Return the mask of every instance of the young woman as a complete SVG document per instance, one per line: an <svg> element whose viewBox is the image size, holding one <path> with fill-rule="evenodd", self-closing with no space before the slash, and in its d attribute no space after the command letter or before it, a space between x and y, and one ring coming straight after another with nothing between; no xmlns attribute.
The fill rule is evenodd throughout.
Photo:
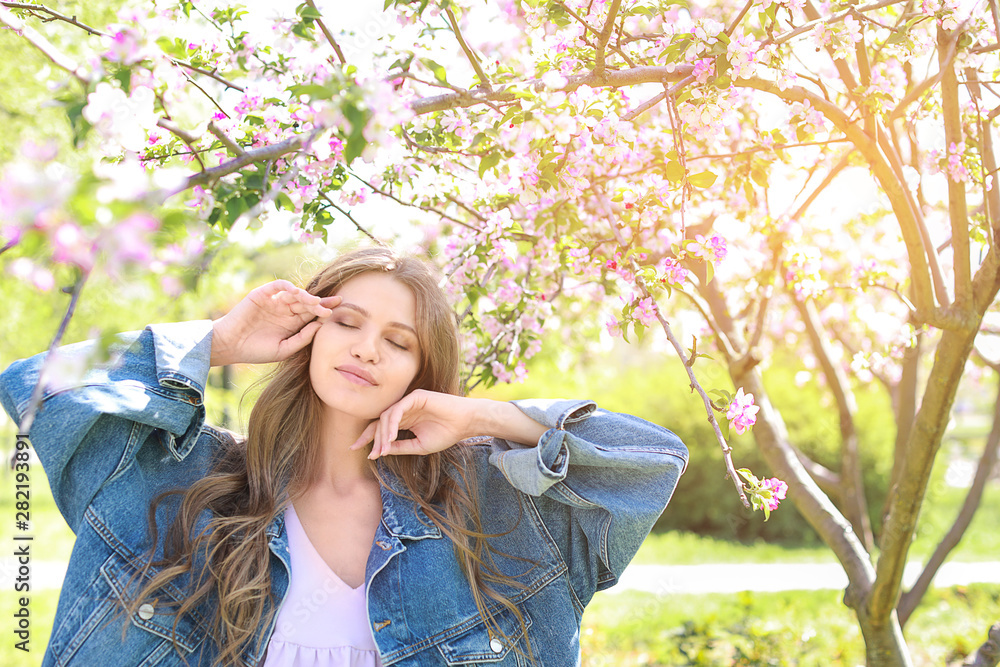
<svg viewBox="0 0 1000 667"><path fill-rule="evenodd" d="M242 665L330 667L388 665L530 665L563 667L578 664L580 616L595 592L613 585L666 505L687 462L687 449L673 433L637 418L603 411L587 400L531 400L508 403L459 396L457 320L425 264L378 248L345 254L317 274L304 290L280 280L255 289L221 320L148 326L143 332L122 335L109 363L94 368L71 386L49 381L30 434L60 510L77 536L43 665ZM206 426L202 401L210 365L281 362L251 412L246 438ZM0 402L18 423L40 375L44 355L13 363L0 377ZM88 355L92 342L61 347L60 355Z"/></svg>

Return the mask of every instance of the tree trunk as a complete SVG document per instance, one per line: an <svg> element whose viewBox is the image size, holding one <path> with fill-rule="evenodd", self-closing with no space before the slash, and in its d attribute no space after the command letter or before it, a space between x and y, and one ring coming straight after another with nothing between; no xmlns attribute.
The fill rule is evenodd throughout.
<svg viewBox="0 0 1000 667"><path fill-rule="evenodd" d="M871 623L871 619L860 613L858 617L866 648L866 667L912 667L912 661L894 610L887 624L877 626Z"/></svg>
<svg viewBox="0 0 1000 667"><path fill-rule="evenodd" d="M950 553L959 543L972 520L979 506L988 480L997 461L1000 448L1000 391L998 393L995 403L993 425L976 471L974 481L968 492L962 508L952 527L938 545L921 574L910 590L902 595L897 607L901 627L905 625L907 621L929 587L933 578Z"/></svg>

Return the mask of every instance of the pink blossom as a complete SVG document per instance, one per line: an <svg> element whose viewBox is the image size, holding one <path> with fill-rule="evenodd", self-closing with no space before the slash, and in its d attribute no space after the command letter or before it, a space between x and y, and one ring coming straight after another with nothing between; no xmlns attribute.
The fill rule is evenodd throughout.
<svg viewBox="0 0 1000 667"><path fill-rule="evenodd" d="M771 491L771 498L765 501L769 511L773 511L777 509L781 500L786 499L786 493L788 488L787 483L777 478L771 478L762 481L761 486Z"/></svg>
<svg viewBox="0 0 1000 667"><path fill-rule="evenodd" d="M112 35L102 38L107 50L102 56L108 60L126 65L131 65L142 60L145 56L141 49L141 37L133 27L123 27Z"/></svg>
<svg viewBox="0 0 1000 667"><path fill-rule="evenodd" d="M714 59L710 58L703 58L695 61L692 74L698 82L703 84L706 83L709 77L714 72Z"/></svg>
<svg viewBox="0 0 1000 667"><path fill-rule="evenodd" d="M612 337L619 337L622 335L622 331L620 322L612 315L609 320L606 321L605 325L608 332Z"/></svg>
<svg viewBox="0 0 1000 667"><path fill-rule="evenodd" d="M955 182L964 182L969 180L969 173L962 160L962 151L955 143L951 143L948 152L948 158L946 170L950 179Z"/></svg>
<svg viewBox="0 0 1000 667"><path fill-rule="evenodd" d="M723 260L727 253L727 247L725 239L718 234L714 234L710 238L706 239L703 235L696 235L695 241L690 243L689 247L691 254L704 260L705 261L714 262Z"/></svg>
<svg viewBox="0 0 1000 667"><path fill-rule="evenodd" d="M651 297L646 297L639 302L633 312L634 316L638 319L641 324L645 326L651 326L657 323L655 308Z"/></svg>
<svg viewBox="0 0 1000 667"><path fill-rule="evenodd" d="M26 257L21 257L12 261L8 268L9 273L17 278L31 283L37 289L41 291L49 291L55 286L55 280L50 270L36 265Z"/></svg>
<svg viewBox="0 0 1000 667"><path fill-rule="evenodd" d="M754 398L753 394L744 394L743 389L739 388L736 395L730 404L726 416L730 421L737 434L742 434L751 428L756 422L756 415L759 410L759 406L754 406Z"/></svg>
<svg viewBox="0 0 1000 667"><path fill-rule="evenodd" d="M666 258L664 261L664 276L663 280L670 284L680 286L687 280L689 271L676 260L672 258Z"/></svg>
<svg viewBox="0 0 1000 667"><path fill-rule="evenodd" d="M53 258L55 262L74 265L88 272L93 266L94 260L94 248L92 240L87 237L79 226L74 223L68 222L60 225L52 234L50 240L53 247Z"/></svg>

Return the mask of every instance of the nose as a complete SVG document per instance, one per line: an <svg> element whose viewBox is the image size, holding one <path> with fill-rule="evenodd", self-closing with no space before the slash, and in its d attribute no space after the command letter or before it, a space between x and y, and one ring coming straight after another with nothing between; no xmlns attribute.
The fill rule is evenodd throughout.
<svg viewBox="0 0 1000 667"><path fill-rule="evenodd" d="M351 354L360 361L371 363L377 363L379 359L377 342L375 335L363 334L354 341L351 350Z"/></svg>

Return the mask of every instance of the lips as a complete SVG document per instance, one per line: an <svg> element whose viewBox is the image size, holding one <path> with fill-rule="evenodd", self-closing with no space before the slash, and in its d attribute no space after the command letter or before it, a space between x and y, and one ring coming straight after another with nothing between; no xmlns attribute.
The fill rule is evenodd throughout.
<svg viewBox="0 0 1000 667"><path fill-rule="evenodd" d="M376 386L377 384L374 377L370 373L359 367L351 365L344 365L336 368L347 380L359 385L366 386Z"/></svg>

